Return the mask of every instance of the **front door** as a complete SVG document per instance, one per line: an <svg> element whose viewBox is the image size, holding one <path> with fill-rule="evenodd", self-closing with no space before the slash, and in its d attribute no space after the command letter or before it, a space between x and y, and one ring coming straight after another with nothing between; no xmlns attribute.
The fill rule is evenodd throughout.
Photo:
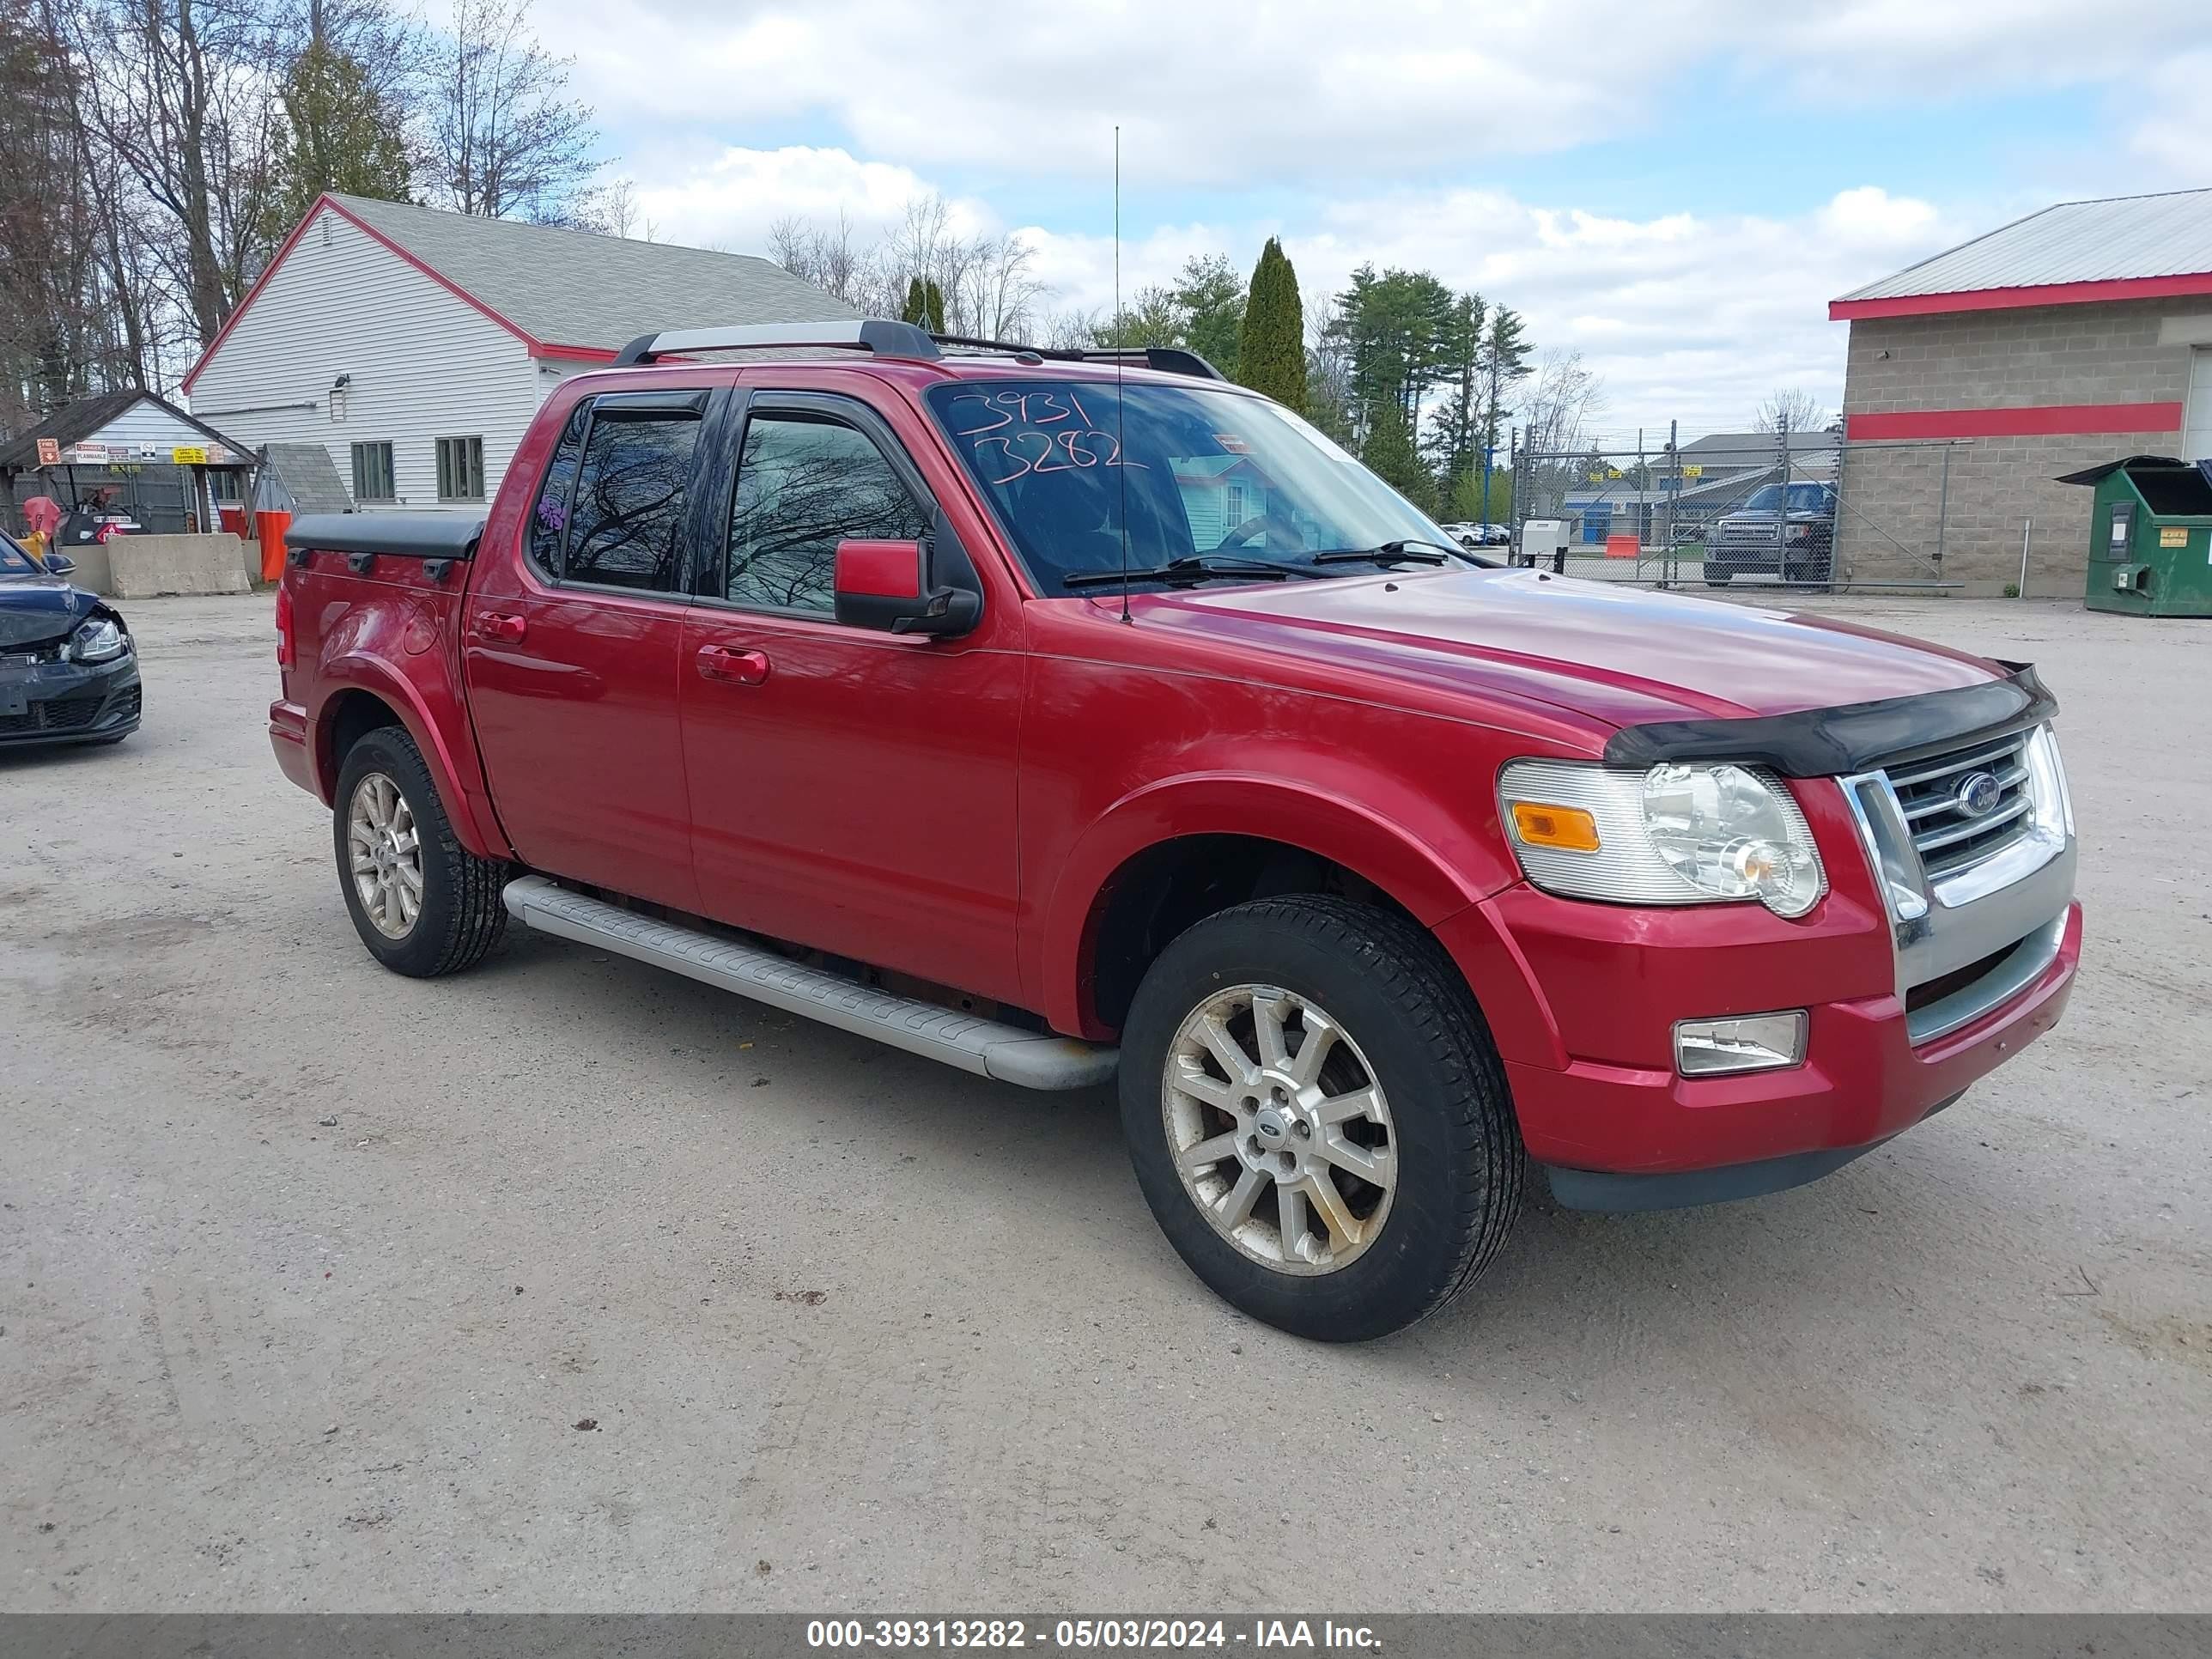
<svg viewBox="0 0 2212 1659"><path fill-rule="evenodd" d="M690 780L694 862L704 913L732 924L1006 1002L1020 998L1016 957L1015 778L1022 673L1018 612L1004 606L965 637L938 641L841 626L832 617L834 549L842 538L915 540L928 533L935 510L920 472L883 418L859 400L823 393L760 391L750 395L735 444L735 479L684 629L682 702L685 769Z"/></svg>
<svg viewBox="0 0 2212 1659"><path fill-rule="evenodd" d="M534 868L688 910L699 908L692 873L679 710L691 477L711 392L685 390L586 396L568 413L525 526L523 558L483 560L464 624L464 665L471 715L498 817L515 850Z"/></svg>

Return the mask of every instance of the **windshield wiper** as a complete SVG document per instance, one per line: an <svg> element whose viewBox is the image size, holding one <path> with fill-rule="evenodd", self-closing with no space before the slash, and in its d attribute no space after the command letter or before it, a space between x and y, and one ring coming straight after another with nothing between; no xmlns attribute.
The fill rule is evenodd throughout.
<svg viewBox="0 0 2212 1659"><path fill-rule="evenodd" d="M1443 549L1443 544L1428 543L1416 538L1399 538L1364 550L1344 549L1316 553L1310 562L1316 566L1358 562L1412 562L1435 565L1449 563L1455 556L1464 559L1464 554L1458 549Z"/></svg>
<svg viewBox="0 0 2212 1659"><path fill-rule="evenodd" d="M1124 581L1183 584L1229 580L1283 580L1300 573L1293 568L1254 560L1234 560L1186 556L1154 567L1133 567L1125 573L1118 570L1085 571L1061 578L1066 589L1120 585Z"/></svg>

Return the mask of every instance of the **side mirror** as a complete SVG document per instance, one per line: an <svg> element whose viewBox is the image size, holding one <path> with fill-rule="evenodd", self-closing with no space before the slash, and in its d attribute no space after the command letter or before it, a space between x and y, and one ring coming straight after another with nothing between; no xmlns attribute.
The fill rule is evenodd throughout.
<svg viewBox="0 0 2212 1659"><path fill-rule="evenodd" d="M842 540L836 549L834 568L834 614L838 623L896 633L946 638L972 630L981 613L981 593L964 551L939 514L935 534L927 541Z"/></svg>
<svg viewBox="0 0 2212 1659"><path fill-rule="evenodd" d="M49 552L46 557L44 567L47 574L58 576L70 574L76 568L76 561L65 555L56 552Z"/></svg>

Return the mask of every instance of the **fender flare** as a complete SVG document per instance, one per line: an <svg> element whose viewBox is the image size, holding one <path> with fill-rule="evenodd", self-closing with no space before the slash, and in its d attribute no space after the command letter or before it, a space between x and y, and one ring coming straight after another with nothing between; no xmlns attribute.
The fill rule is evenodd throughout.
<svg viewBox="0 0 2212 1659"><path fill-rule="evenodd" d="M470 853L483 859L511 860L514 855L497 824L479 811L477 798L463 787L461 769L416 687L380 659L364 653L349 653L331 659L320 667L323 696L311 727L312 762L318 777L328 776L335 793L336 766L326 767L335 707L344 692L357 690L372 695L392 708L422 756L457 838Z"/></svg>
<svg viewBox="0 0 2212 1659"><path fill-rule="evenodd" d="M1366 878L1429 929L1516 878L1504 871L1487 880L1496 854L1454 860L1409 828L1357 801L1278 775L1224 772L1176 777L1146 785L1116 801L1084 832L1066 858L1046 904L1036 977L1044 1013L1054 1028L1097 1039L1109 1036L1091 1011L1087 973L1099 902L1112 878L1129 859L1158 845L1196 836L1228 835L1278 842L1330 860ZM1458 837L1468 847L1475 844L1471 830L1462 826Z"/></svg>

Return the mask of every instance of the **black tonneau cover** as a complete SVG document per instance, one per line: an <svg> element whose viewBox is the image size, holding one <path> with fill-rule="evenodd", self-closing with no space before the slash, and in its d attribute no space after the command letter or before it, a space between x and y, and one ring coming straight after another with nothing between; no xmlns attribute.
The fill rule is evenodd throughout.
<svg viewBox="0 0 2212 1659"><path fill-rule="evenodd" d="M288 549L296 551L314 550L439 560L471 560L486 521L483 513L423 511L355 513L308 515L294 520L284 534Z"/></svg>

